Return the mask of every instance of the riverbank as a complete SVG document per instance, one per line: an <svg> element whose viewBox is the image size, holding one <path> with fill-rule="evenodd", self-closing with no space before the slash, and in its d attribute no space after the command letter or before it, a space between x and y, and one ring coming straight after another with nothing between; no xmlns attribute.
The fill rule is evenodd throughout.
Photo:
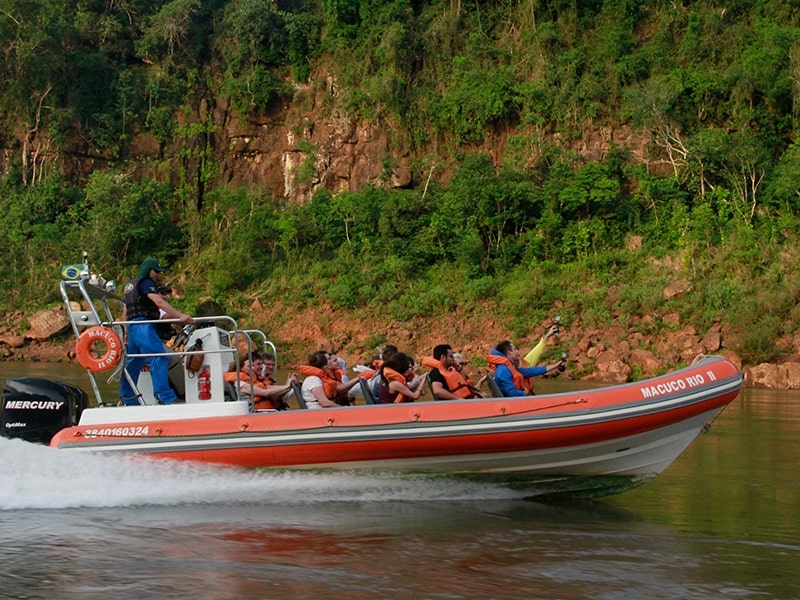
<svg viewBox="0 0 800 600"><path fill-rule="evenodd" d="M700 354L719 354L731 360L745 375L745 386L779 389L800 389L800 355L789 352L780 362L746 366L733 350L736 335L720 320L704 331L698 331L694 325L682 323L678 314L637 316L629 327L615 326L600 328L578 322L564 324L561 336L550 343L543 360L554 363L564 351L568 357L568 369L560 378L615 384L650 377L690 363ZM485 356L499 340L511 338L509 324L491 315L489 306L469 314L457 311L439 317L405 322L386 319L379 315L360 314L356 317L338 313L325 306L305 309L288 317L285 308L276 305L266 308L256 301L246 317L239 319L241 328L262 328L279 349L281 365L291 369L303 363L307 354L321 348L336 351L351 366L370 359L379 343L392 343L416 357L428 355L435 344L446 342L465 355L475 375L485 372ZM41 310L29 315L18 312L0 315L0 361L75 362L74 340L64 308ZM543 323L532 332L514 339L520 349L530 349L552 323ZM657 334L641 333L655 329Z"/></svg>

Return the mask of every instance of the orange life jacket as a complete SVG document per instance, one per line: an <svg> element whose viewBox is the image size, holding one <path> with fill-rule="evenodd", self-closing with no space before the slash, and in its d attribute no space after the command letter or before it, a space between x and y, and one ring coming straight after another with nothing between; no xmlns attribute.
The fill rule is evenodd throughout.
<svg viewBox="0 0 800 600"><path fill-rule="evenodd" d="M487 361L492 372L494 372L496 365L503 365L507 367L511 373L515 387L520 390L527 392L529 394L533 394L533 383L532 378L526 378L511 362L507 357L494 354L487 355Z"/></svg>
<svg viewBox="0 0 800 600"><path fill-rule="evenodd" d="M336 368L338 369L327 369L325 370L328 380L333 380L336 384L331 388L334 395L328 395L328 387L326 387L326 395L339 404L349 405L351 403L346 392L340 392L338 389L338 385L342 383L345 374L343 370ZM327 380L323 379L324 383Z"/></svg>
<svg viewBox="0 0 800 600"><path fill-rule="evenodd" d="M382 371L383 375L389 382L393 381L397 381L403 384L403 385L407 385L407 381L404 375L391 368L384 367ZM395 403L399 403L403 402L406 397L403 393L399 392L396 396L393 402ZM414 399L408 398L410 400Z"/></svg>
<svg viewBox="0 0 800 600"><path fill-rule="evenodd" d="M270 376L268 375L263 377L259 376L256 376L256 384L263 387L267 387L278 384L275 380Z"/></svg>
<svg viewBox="0 0 800 600"><path fill-rule="evenodd" d="M255 379L255 385L262 387L268 387L276 384L275 380L268 376L264 378L256 376ZM226 371L223 375L223 380L227 382L235 383L237 379L237 374L235 370L233 371ZM239 374L239 381L242 383L250 383L250 378L247 370L242 370Z"/></svg>
<svg viewBox="0 0 800 600"><path fill-rule="evenodd" d="M237 374L236 369L232 371L226 371L223 375L223 381L229 382L235 384L237 380ZM238 376L239 382L249 384L251 383L250 377L248 371L244 370L240 370ZM256 378L255 385L263 386L261 382Z"/></svg>
<svg viewBox="0 0 800 600"><path fill-rule="evenodd" d="M458 381L458 387L452 392L462 398L473 398L477 395L474 393L478 391L469 377L456 369L450 369L454 380ZM449 379L448 384L449 386Z"/></svg>
<svg viewBox="0 0 800 600"><path fill-rule="evenodd" d="M266 404L270 408L278 410L284 409L286 407L281 397L276 398L254 398L254 404L255 408L259 408ZM277 382L270 376L263 377L256 376L255 384L260 387L267 388L271 386L277 385Z"/></svg>
<svg viewBox="0 0 800 600"><path fill-rule="evenodd" d="M377 372L376 370L365 367L365 368L357 373L357 377L366 379L368 380L373 378Z"/></svg>
<svg viewBox="0 0 800 600"><path fill-rule="evenodd" d="M283 406L280 398L274 398L257 397L253 395L254 408L263 408L263 405L267 405L270 408L279 409ZM268 377L265 379L256 378L254 386L265 388L271 385L275 385L275 381ZM229 382L235 384L237 380L237 374L235 370L233 371L226 371L223 375L223 381ZM251 384L251 380L247 371L244 370L239 372L239 384Z"/></svg>
<svg viewBox="0 0 800 600"><path fill-rule="evenodd" d="M446 369L441 365L441 361L437 360L432 357L421 357L421 364L432 369L436 369L441 373L445 380L447 388L450 392L461 398L470 398L474 396L473 391L470 386L465 377L455 369Z"/></svg>
<svg viewBox="0 0 800 600"><path fill-rule="evenodd" d="M339 381L333 378L326 370L308 365L300 365L298 371L305 376L317 376L322 380L324 392L327 398L334 400L337 398L338 391L337 390Z"/></svg>

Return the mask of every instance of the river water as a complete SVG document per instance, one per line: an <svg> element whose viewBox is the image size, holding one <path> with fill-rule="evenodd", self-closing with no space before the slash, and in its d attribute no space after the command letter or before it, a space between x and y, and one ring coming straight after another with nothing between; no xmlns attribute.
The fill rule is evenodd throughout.
<svg viewBox="0 0 800 600"><path fill-rule="evenodd" d="M0 440L0 598L51 599L352 599L701 599L800 598L800 392L745 390L663 475L635 490L595 502L536 502L500 486L470 484L441 478L254 471L65 453L18 441ZM85 375L73 366L0 363L0 380L23 375L42 376L77 383L89 390Z"/></svg>

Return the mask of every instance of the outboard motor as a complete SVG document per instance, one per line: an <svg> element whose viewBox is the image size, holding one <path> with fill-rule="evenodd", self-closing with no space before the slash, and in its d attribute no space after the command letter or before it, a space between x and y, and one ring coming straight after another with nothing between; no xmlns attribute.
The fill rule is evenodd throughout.
<svg viewBox="0 0 800 600"><path fill-rule="evenodd" d="M42 378L25 377L7 380L3 388L3 397L0 409L0 435L10 438L20 438L27 441L48 444L54 435L60 430L77 424L82 411L88 406L88 397L83 390L75 386Z"/></svg>

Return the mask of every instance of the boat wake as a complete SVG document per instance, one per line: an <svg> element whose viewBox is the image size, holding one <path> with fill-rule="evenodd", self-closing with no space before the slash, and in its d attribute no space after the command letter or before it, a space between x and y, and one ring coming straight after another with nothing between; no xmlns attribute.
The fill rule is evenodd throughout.
<svg viewBox="0 0 800 600"><path fill-rule="evenodd" d="M0 438L0 479L5 483L0 489L0 510L99 507L164 506L204 504L254 503L279 506L337 502L500 500L524 498L528 494L493 484L474 483L446 477L356 473L331 471L317 472L248 470L202 464L152 460L137 456L126 457L71 453L21 441Z"/></svg>

